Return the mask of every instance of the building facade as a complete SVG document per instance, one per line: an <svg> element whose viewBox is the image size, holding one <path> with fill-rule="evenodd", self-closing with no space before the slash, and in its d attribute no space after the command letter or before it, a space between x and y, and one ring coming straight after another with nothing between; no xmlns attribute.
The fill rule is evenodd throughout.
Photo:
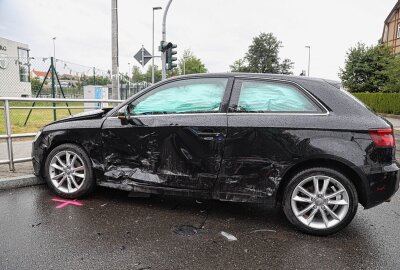
<svg viewBox="0 0 400 270"><path fill-rule="evenodd" d="M381 43L386 44L392 47L393 49L393 53L396 54L400 54L400 0L399 0L389 14L385 21L384 28L381 40Z"/></svg>
<svg viewBox="0 0 400 270"><path fill-rule="evenodd" d="M0 37L0 96L5 97L30 97L31 95L29 52L29 48L28 45Z"/></svg>

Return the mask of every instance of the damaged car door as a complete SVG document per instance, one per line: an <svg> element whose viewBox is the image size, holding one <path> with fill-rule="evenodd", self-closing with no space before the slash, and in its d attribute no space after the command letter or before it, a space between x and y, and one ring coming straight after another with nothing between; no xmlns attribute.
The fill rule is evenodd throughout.
<svg viewBox="0 0 400 270"><path fill-rule="evenodd" d="M221 163L227 129L227 120L226 109L230 93L229 87L231 80L227 78L206 78L186 78L170 82L149 90L138 96L121 108L117 114L106 119L102 128L102 133L104 153L104 164L106 180L125 185L151 185L187 189L210 190L215 184Z"/></svg>
<svg viewBox="0 0 400 270"><path fill-rule="evenodd" d="M234 84L228 112L228 130L223 163L220 174L221 190L221 197L228 200L259 201L265 201L275 197L282 175L286 169L305 154L303 149L309 149L308 144L309 140L302 138L304 124L325 115L312 97L305 91L292 83L283 81L251 80L237 78Z"/></svg>

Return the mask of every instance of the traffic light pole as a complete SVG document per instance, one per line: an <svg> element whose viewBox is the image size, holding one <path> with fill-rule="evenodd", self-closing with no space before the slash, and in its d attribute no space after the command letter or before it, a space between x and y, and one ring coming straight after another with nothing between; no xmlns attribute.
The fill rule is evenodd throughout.
<svg viewBox="0 0 400 270"><path fill-rule="evenodd" d="M164 11L163 21L162 28L162 43L166 42L166 21L168 10L171 4L172 0L169 0L166 7ZM162 80L165 80L166 78L166 51L163 51L162 54L161 58L162 60Z"/></svg>

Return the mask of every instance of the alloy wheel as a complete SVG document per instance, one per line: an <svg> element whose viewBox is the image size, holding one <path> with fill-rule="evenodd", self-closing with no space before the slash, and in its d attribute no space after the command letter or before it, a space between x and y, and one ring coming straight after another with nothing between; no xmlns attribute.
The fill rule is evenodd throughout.
<svg viewBox="0 0 400 270"><path fill-rule="evenodd" d="M64 193L73 193L79 190L82 186L85 180L86 172L86 168L84 163L79 155L74 152L70 151L61 151L54 156L50 162L49 171L50 178L52 183L56 189Z"/></svg>
<svg viewBox="0 0 400 270"><path fill-rule="evenodd" d="M347 191L341 183L332 177L321 175L306 178L297 185L292 194L291 199L291 206L294 214L299 221L310 228L319 229L328 229L340 223L345 218L349 208L349 196Z"/></svg>

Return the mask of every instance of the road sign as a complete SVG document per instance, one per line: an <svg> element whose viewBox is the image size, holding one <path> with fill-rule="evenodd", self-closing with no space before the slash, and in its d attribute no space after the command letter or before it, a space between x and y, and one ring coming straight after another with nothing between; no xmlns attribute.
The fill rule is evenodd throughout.
<svg viewBox="0 0 400 270"><path fill-rule="evenodd" d="M142 46L142 47L134 56L134 57L142 66L143 68L147 63L148 61L152 59L152 55Z"/></svg>

